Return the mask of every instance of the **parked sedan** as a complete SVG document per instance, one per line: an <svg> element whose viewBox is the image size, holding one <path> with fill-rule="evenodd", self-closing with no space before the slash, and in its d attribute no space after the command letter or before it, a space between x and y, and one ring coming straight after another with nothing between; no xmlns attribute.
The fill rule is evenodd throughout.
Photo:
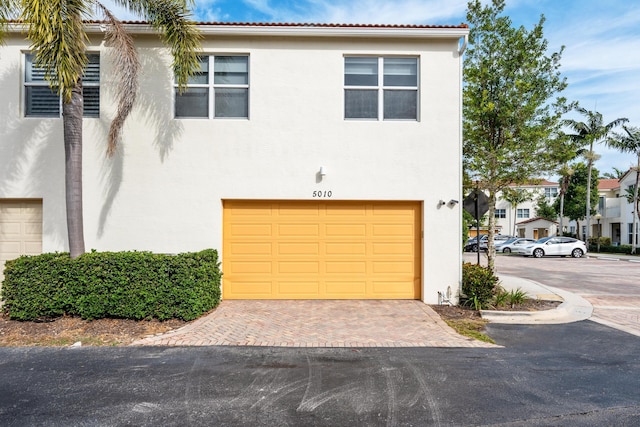
<svg viewBox="0 0 640 427"><path fill-rule="evenodd" d="M546 237L538 240L531 244L517 247L513 247L512 252L527 256L531 256L538 258L545 256L571 256L578 259L588 252L584 242L570 237Z"/></svg>
<svg viewBox="0 0 640 427"><path fill-rule="evenodd" d="M503 243L508 240L515 238L512 236L508 235L496 234L494 237L494 245L498 246L496 245ZM484 238L486 239L481 240L480 246L480 250L484 251L488 251L488 238Z"/></svg>
<svg viewBox="0 0 640 427"><path fill-rule="evenodd" d="M477 237L473 236L475 237L469 239L463 248L464 252L477 252L478 248ZM487 235L481 235L480 238L481 243L486 241L487 237Z"/></svg>
<svg viewBox="0 0 640 427"><path fill-rule="evenodd" d="M510 253L514 251L514 247L518 247L530 245L536 242L536 239L524 238L512 238L505 241L496 244L495 249L496 247L496 252Z"/></svg>

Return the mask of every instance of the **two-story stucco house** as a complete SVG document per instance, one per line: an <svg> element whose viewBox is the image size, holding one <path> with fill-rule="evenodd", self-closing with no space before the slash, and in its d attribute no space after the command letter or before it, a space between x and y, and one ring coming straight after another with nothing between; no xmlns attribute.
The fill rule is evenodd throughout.
<svg viewBox="0 0 640 427"><path fill-rule="evenodd" d="M496 227L501 234L512 235L520 237L539 238L557 234L557 224L537 217L537 201L539 197L544 197L547 203L552 205L559 193L559 183L546 180L542 180L539 182L517 185L513 184L510 188L528 193L528 198L515 206L505 199L502 192L498 193L495 213Z"/></svg>
<svg viewBox="0 0 640 427"><path fill-rule="evenodd" d="M128 23L141 59L140 97L125 126L119 152L112 158L105 157L107 129L115 110L112 52L103 40L99 22L90 25L90 63L85 76L84 163L84 220L86 248L101 251L137 250L170 253L216 248L221 252L223 274L223 299L420 299L427 303L437 302L438 291L457 290L460 283L461 116L462 56L468 32L467 26L408 26L199 23L204 38L200 70L182 96L177 94L170 66L172 59L155 34L145 23ZM60 99L49 91L38 68L33 65L25 35L13 26L0 50L0 216L0 258L5 260L22 254L67 250L64 185L64 159Z"/></svg>
<svg viewBox="0 0 640 427"><path fill-rule="evenodd" d="M636 180L637 172L636 168L631 168L619 179L601 179L598 184L599 202L597 209L597 216L592 217L591 230L594 237L598 236L609 237L613 245L631 245L633 242L633 218L635 211L633 204L627 198L629 191L632 195ZM636 235L636 242L638 238Z"/></svg>

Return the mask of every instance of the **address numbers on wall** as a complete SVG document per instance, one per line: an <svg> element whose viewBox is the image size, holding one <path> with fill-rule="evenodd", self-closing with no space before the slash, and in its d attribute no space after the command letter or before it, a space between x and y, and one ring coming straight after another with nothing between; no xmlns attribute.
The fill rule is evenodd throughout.
<svg viewBox="0 0 640 427"><path fill-rule="evenodd" d="M332 191L330 190L326 190L324 191L313 191L312 193L312 197L315 198L331 198L332 196Z"/></svg>

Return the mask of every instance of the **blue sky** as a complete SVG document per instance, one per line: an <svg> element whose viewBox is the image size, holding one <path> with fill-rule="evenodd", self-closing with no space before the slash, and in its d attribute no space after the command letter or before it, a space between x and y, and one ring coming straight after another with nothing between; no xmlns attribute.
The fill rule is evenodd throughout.
<svg viewBox="0 0 640 427"><path fill-rule="evenodd" d="M562 72L570 84L564 95L570 100L577 101L585 108L601 112L607 122L620 117L628 118L631 126L640 127L640 2L633 0L507 0L506 14L510 16L514 24L531 28L543 13L546 19L544 28L550 51L558 51L563 44L566 48L562 58ZM354 23L456 25L465 22L467 0L195 0L194 16L197 21L252 22L341 23ZM603 156L595 165L601 172L611 172L613 167L625 170L635 164L636 158L629 154L621 154L600 145L595 151ZM127 13L117 12L121 19L136 19ZM572 116L578 120L582 116Z"/></svg>

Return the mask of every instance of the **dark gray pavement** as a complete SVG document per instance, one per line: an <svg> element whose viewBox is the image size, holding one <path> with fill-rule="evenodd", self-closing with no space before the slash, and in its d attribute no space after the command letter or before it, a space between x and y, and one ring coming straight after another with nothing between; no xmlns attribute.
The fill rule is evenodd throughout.
<svg viewBox="0 0 640 427"><path fill-rule="evenodd" d="M0 426L210 426L479 426L640 426L640 341L637 337L587 320L559 325L490 325L488 332L502 347L484 348L316 348L200 347L54 348L0 348Z"/></svg>

